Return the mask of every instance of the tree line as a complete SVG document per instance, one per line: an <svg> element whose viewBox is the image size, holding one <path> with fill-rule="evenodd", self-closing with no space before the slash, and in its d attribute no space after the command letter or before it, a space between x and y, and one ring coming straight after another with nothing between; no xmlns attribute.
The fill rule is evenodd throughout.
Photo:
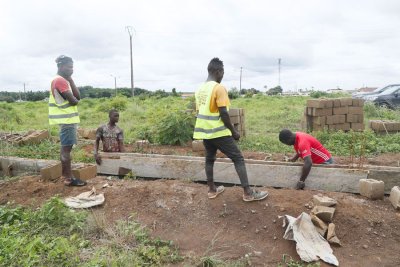
<svg viewBox="0 0 400 267"><path fill-rule="evenodd" d="M119 88L115 89L107 88L95 88L91 86L84 86L78 87L82 98L108 98L116 95L116 94L128 97L132 97L132 92L131 88ZM0 91L0 102L2 101L10 103L20 101L41 101L46 100L49 96L49 91L27 91L26 93L18 92L14 92ZM172 89L172 92L167 92L161 89L154 91L150 91L145 89L139 88L134 88L134 95L144 97L157 97L159 98L171 96L180 96L180 93L177 93L175 88Z"/></svg>

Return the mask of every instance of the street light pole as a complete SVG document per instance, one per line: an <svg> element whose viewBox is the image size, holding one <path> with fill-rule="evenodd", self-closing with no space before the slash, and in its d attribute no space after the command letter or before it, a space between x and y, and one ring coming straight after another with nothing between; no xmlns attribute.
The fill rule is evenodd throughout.
<svg viewBox="0 0 400 267"><path fill-rule="evenodd" d="M130 39L130 58L131 82L132 98L134 95L134 86L133 69L133 65L132 48L132 35L135 31L132 26L126 26L126 31L127 29Z"/></svg>
<svg viewBox="0 0 400 267"><path fill-rule="evenodd" d="M240 84L239 91L239 95L241 95L241 91L242 77L242 66L240 69Z"/></svg>
<svg viewBox="0 0 400 267"><path fill-rule="evenodd" d="M111 74L109 75L114 78L114 84L115 92L115 96L117 96L117 80L116 82L117 77Z"/></svg>

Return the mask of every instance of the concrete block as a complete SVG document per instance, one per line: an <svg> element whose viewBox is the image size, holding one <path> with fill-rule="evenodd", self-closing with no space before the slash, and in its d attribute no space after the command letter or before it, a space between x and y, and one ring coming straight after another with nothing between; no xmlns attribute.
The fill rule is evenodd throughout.
<svg viewBox="0 0 400 267"><path fill-rule="evenodd" d="M355 131L364 131L365 127L366 126L362 123L350 123L350 128Z"/></svg>
<svg viewBox="0 0 400 267"><path fill-rule="evenodd" d="M340 98L340 106L343 107L351 106L353 102L352 98Z"/></svg>
<svg viewBox="0 0 400 267"><path fill-rule="evenodd" d="M325 108L326 106L325 107L326 100L322 99L310 99L308 100L307 101L307 107L318 108Z"/></svg>
<svg viewBox="0 0 400 267"><path fill-rule="evenodd" d="M73 167L72 172L73 176L82 180L87 180L96 177L97 173L97 166L93 164L83 164L76 167Z"/></svg>
<svg viewBox="0 0 400 267"><path fill-rule="evenodd" d="M338 123L346 123L346 115L337 115L338 117Z"/></svg>
<svg viewBox="0 0 400 267"><path fill-rule="evenodd" d="M359 115L363 114L363 107L348 107L348 113L351 114L361 114Z"/></svg>
<svg viewBox="0 0 400 267"><path fill-rule="evenodd" d="M335 117L333 116L326 116L326 123L327 125L331 125L335 123L334 121Z"/></svg>
<svg viewBox="0 0 400 267"><path fill-rule="evenodd" d="M325 196L321 195L323 194L313 195L313 200L314 206L322 206L329 207L333 206L337 204L337 201L335 199Z"/></svg>
<svg viewBox="0 0 400 267"><path fill-rule="evenodd" d="M313 125L312 130L313 131L323 131L325 127L324 125Z"/></svg>
<svg viewBox="0 0 400 267"><path fill-rule="evenodd" d="M353 99L352 102L353 100L352 106L355 107L363 107L364 105L365 100L361 99Z"/></svg>
<svg viewBox="0 0 400 267"><path fill-rule="evenodd" d="M389 199L392 204L393 205L395 209L400 209L400 187L398 186L394 186L391 190Z"/></svg>
<svg viewBox="0 0 400 267"><path fill-rule="evenodd" d="M335 224L331 223L328 226L327 238L326 238L329 243L336 245L341 246L340 240L337 237L335 231Z"/></svg>
<svg viewBox="0 0 400 267"><path fill-rule="evenodd" d="M325 237L325 235L328 229L328 225L314 214L310 214L311 220L319 233L321 234L321 236Z"/></svg>
<svg viewBox="0 0 400 267"><path fill-rule="evenodd" d="M49 138L49 133L47 130L44 130L40 131L32 131L22 138L20 144L37 144L41 142L45 139Z"/></svg>
<svg viewBox="0 0 400 267"><path fill-rule="evenodd" d="M201 140L196 140L192 141L192 150L195 152L201 151L205 151L205 146L204 148L203 141Z"/></svg>
<svg viewBox="0 0 400 267"><path fill-rule="evenodd" d="M346 113L346 122L353 123L363 123L364 119L363 115L361 114L352 114L348 113L347 115Z"/></svg>
<svg viewBox="0 0 400 267"><path fill-rule="evenodd" d="M325 102L325 107L328 108L333 108L334 102L332 99L326 99Z"/></svg>
<svg viewBox="0 0 400 267"><path fill-rule="evenodd" d="M240 116L240 109L234 108L230 108L228 114L229 112L229 116Z"/></svg>
<svg viewBox="0 0 400 267"><path fill-rule="evenodd" d="M348 106L343 106L339 107L333 108L333 115L337 115L346 114L348 113Z"/></svg>
<svg viewBox="0 0 400 267"><path fill-rule="evenodd" d="M341 124L336 124L336 130L349 131L350 129L350 123L339 123Z"/></svg>
<svg viewBox="0 0 400 267"><path fill-rule="evenodd" d="M326 118L325 116L322 116L318 117L313 117L313 121L312 119L313 124L318 125L325 125L326 123Z"/></svg>
<svg viewBox="0 0 400 267"><path fill-rule="evenodd" d="M96 140L96 131L98 130L94 129L90 129L88 133L87 138L91 140Z"/></svg>
<svg viewBox="0 0 400 267"><path fill-rule="evenodd" d="M49 181L54 180L62 176L62 166L61 162L54 165L51 165L40 169L40 174L43 180Z"/></svg>
<svg viewBox="0 0 400 267"><path fill-rule="evenodd" d="M333 99L333 107L340 107L341 105L340 99Z"/></svg>
<svg viewBox="0 0 400 267"><path fill-rule="evenodd" d="M320 116L331 116L332 114L332 108L308 108L308 115L315 117Z"/></svg>
<svg viewBox="0 0 400 267"><path fill-rule="evenodd" d="M331 222L335 211L335 208L322 206L316 206L312 209L311 213L315 215L323 221L328 223Z"/></svg>
<svg viewBox="0 0 400 267"><path fill-rule="evenodd" d="M384 183L385 182L372 179L360 179L359 184L359 190L361 195L374 200L375 199L383 199L384 197Z"/></svg>
<svg viewBox="0 0 400 267"><path fill-rule="evenodd" d="M79 128L77 129L78 135L78 136L84 138L85 129L81 128Z"/></svg>
<svg viewBox="0 0 400 267"><path fill-rule="evenodd" d="M230 116L230 120L232 124L236 124L240 123L240 117L238 116Z"/></svg>

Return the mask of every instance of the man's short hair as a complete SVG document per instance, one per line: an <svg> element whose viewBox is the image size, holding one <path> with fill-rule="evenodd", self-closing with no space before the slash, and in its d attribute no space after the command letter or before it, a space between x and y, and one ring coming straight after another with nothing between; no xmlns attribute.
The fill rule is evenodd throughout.
<svg viewBox="0 0 400 267"><path fill-rule="evenodd" d="M110 116L114 113L119 113L118 110L114 109L111 109L109 112L109 116Z"/></svg>
<svg viewBox="0 0 400 267"><path fill-rule="evenodd" d="M213 58L210 62L208 66L208 72L210 73L214 73L219 70L222 70L224 67L223 63L219 58L215 57L216 58Z"/></svg>
<svg viewBox="0 0 400 267"><path fill-rule="evenodd" d="M73 62L72 58L64 55L60 55L60 56L56 58L55 62L56 62L58 67L64 65L68 63L73 63Z"/></svg>
<svg viewBox="0 0 400 267"><path fill-rule="evenodd" d="M282 129L284 130L281 130L279 134L279 138L280 142L285 143L283 144L287 144L291 139L293 134L290 130L286 129Z"/></svg>

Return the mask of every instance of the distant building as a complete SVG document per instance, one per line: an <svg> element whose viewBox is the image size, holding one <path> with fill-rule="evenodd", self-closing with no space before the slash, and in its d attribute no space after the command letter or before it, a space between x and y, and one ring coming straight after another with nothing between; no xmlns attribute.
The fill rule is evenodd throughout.
<svg viewBox="0 0 400 267"><path fill-rule="evenodd" d="M327 93L343 93L344 91L345 90L338 88L334 88L336 89L329 89L328 88Z"/></svg>
<svg viewBox="0 0 400 267"><path fill-rule="evenodd" d="M371 92L378 88L379 87L363 87L355 90L357 91L355 92L363 92L368 93L366 92Z"/></svg>
<svg viewBox="0 0 400 267"><path fill-rule="evenodd" d="M181 98L183 98L183 99L195 96L195 92L181 92L183 93L179 93L181 94Z"/></svg>

